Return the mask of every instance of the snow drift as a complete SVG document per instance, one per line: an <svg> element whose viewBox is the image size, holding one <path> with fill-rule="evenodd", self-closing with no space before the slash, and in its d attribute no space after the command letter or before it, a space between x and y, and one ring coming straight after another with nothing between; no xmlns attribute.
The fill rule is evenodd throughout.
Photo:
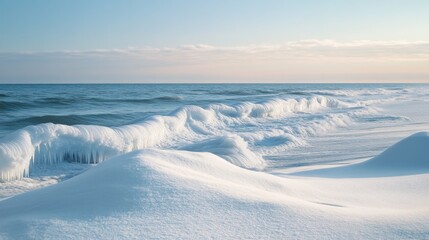
<svg viewBox="0 0 429 240"><path fill-rule="evenodd" d="M400 141L387 149L379 155L371 159L360 164L364 167L369 168L384 170L429 170L429 132L420 132L412 135Z"/></svg>
<svg viewBox="0 0 429 240"><path fill-rule="evenodd" d="M213 217L215 213L221 219L231 213L228 209L211 206L216 201L233 204L229 207L238 207L240 203L223 196L230 196L247 201L277 201L278 196L284 196L280 199L295 199L286 195L290 191L282 179L265 173L250 171L236 166L210 153L199 153L183 151L146 149L134 151L108 160L75 177L55 185L18 195L0 202L0 236L11 238L27 238L33 236L42 236L53 239L59 237L63 239L71 236L75 238L108 238L111 231L115 231L115 236L121 236L121 231L131 234L132 238L170 238L174 237L186 238L190 236L206 238L203 234L217 235L215 230L204 231L200 229L204 225L209 226L214 223L207 222L207 217ZM215 226L227 227L228 221ZM228 231L218 229L219 234L224 234ZM120 231L115 228L122 226L127 228ZM189 232L180 230L184 227L189 228ZM74 233L69 232L74 229L80 229ZM122 236L130 239L130 235ZM111 223L112 218L117 220ZM83 229L81 223L86 225Z"/></svg>
<svg viewBox="0 0 429 240"><path fill-rule="evenodd" d="M324 176L329 177L377 177L403 175L427 173L429 172L429 132L418 132L398 142L384 151L380 154L373 158L360 163L334 168L315 170L297 173L299 175Z"/></svg>
<svg viewBox="0 0 429 240"><path fill-rule="evenodd" d="M234 165L212 153L169 150L144 149L131 152L108 160L75 177L55 185L18 195L0 202L0 237L14 239L41 236L45 239L89 239L110 238L113 231L118 238L136 239L149 238L241 238L288 239L296 237L310 239L323 237L336 239L389 238L424 238L428 235L415 229L424 229L427 224L428 175L391 179L368 179L364 181L351 181L335 179L280 177L261 172L251 171ZM353 234L349 229L356 229Z"/></svg>

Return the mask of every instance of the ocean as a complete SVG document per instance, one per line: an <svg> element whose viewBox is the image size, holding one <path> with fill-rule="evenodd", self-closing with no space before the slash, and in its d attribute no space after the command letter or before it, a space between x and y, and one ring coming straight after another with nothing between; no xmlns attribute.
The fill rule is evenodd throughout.
<svg viewBox="0 0 429 240"><path fill-rule="evenodd" d="M224 158L241 167L281 175L292 169L316 165L337 165L370 158L403 137L414 132L427 129L429 122L429 85L421 84L76 84L30 84L26 85L0 85L0 153L0 168L2 180L7 182L0 188L0 197L7 197L31 189L65 180L82 172L94 165L115 156L138 149L148 148L185 150L199 152L211 152ZM241 157L232 157L237 154Z"/></svg>

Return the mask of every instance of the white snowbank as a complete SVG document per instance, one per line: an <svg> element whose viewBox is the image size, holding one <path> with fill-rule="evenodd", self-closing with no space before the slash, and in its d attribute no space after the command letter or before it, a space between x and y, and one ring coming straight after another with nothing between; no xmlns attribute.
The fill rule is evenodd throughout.
<svg viewBox="0 0 429 240"><path fill-rule="evenodd" d="M31 164L50 164L62 161L67 161L87 163L98 163L113 156L139 149L156 146L164 143L174 136L186 136L190 138L197 134L208 134L229 124L239 124L257 118L278 118L285 117L298 112L313 112L328 108L334 108L351 107L349 104L330 98L318 96L307 99L276 99L260 103L244 103L232 106L220 104L212 105L205 109L197 106L188 106L180 109L167 116L153 116L140 123L114 128L99 126L83 125L71 126L56 124L42 124L21 129L0 140L0 180L4 181L23 178L29 175Z"/></svg>
<svg viewBox="0 0 429 240"><path fill-rule="evenodd" d="M400 141L387 149L376 157L360 163L335 168L331 168L295 173L299 175L315 176L338 177L377 177L402 175L428 173L429 171L429 132L418 132Z"/></svg>
<svg viewBox="0 0 429 240"><path fill-rule="evenodd" d="M154 238L179 238L187 239L204 238L289 239L297 237L303 239L325 238L329 239L408 238L425 238L429 210L427 206L429 174L385 179L380 178L355 180L279 177L238 167L213 154L172 150L145 149L136 151L110 159L75 177L55 185L18 195L0 202L0 237L13 239L39 237L46 239L101 239L111 238L113 232L117 238L137 239Z"/></svg>
<svg viewBox="0 0 429 240"><path fill-rule="evenodd" d="M429 170L429 132L420 132L412 135L400 141L387 149L379 155L369 160L361 163L362 167L384 170Z"/></svg>

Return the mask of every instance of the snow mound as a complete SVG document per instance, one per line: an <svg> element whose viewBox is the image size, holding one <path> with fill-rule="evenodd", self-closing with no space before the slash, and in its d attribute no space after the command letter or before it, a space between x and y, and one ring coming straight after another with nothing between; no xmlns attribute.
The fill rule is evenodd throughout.
<svg viewBox="0 0 429 240"><path fill-rule="evenodd" d="M408 169L412 169L416 170L423 169L429 170L429 132L420 132L412 135L400 141L387 149L379 155L365 162L361 163L361 165L369 168L380 169L403 170Z"/></svg>
<svg viewBox="0 0 429 240"><path fill-rule="evenodd" d="M218 137L211 139L198 143L186 146L184 150L199 152L209 152L219 156L227 160L233 164L244 168L257 170L261 170L265 168L266 164L262 156L248 149L248 144L240 137L236 135L226 136Z"/></svg>
<svg viewBox="0 0 429 240"><path fill-rule="evenodd" d="M379 181L352 181L294 178L274 176L263 172L251 171L237 166L211 153L168 150L145 149L131 152L107 160L77 176L60 183L22 194L0 201L0 238L11 239L108 239L113 236L119 239L234 239L238 238L251 239L303 239L325 238L330 239L361 239L369 236L384 237L391 239L404 237L413 238L426 238L419 229L427 228L427 180L429 176L406 179ZM356 229L355 235L350 235L350 229ZM361 189L357 195L355 188Z"/></svg>
<svg viewBox="0 0 429 240"><path fill-rule="evenodd" d="M180 236L182 231L177 227L181 222L195 228L190 232L195 232L203 219L208 216L212 208L217 214L231 211L222 207L218 209L212 205L215 198L220 203L229 201L224 196L230 196L248 201L283 201L288 200L298 201L288 195L289 190L282 178L259 172L251 171L236 166L217 156L210 153L189 152L185 151L145 149L135 151L107 160L75 177L57 184L25 193L0 201L0 237L7 236L12 239L39 236L55 239L71 229L77 229L76 224L86 223L86 230L82 229L73 237L88 238L110 238L105 230L125 224L132 229L126 229L127 234L134 231L137 239L161 236L169 231L167 225L173 226L173 236ZM118 220L112 226L109 222L112 218ZM219 230L211 230L211 234L215 234ZM59 231L60 235L56 237L54 231ZM184 231L185 236L191 233Z"/></svg>
<svg viewBox="0 0 429 240"><path fill-rule="evenodd" d="M163 187L171 185L169 181L174 181L176 188L184 187L189 180L215 186L225 192L235 195L243 190L239 186L245 186L255 192L255 198L261 198L268 193L279 192L288 193L287 187L279 184L284 179L264 173L251 171L238 167L219 157L210 153L173 150L144 149L131 152L105 161L83 173L61 183L26 193L1 201L0 206L1 219L7 220L8 216L19 214L31 215L35 212L45 215L54 214L77 216L97 215L112 211L122 211L131 206L138 206L141 199L147 192L158 188L157 183ZM167 191L158 193L157 199L165 197L171 193ZM37 204L37 208L31 207Z"/></svg>
<svg viewBox="0 0 429 240"><path fill-rule="evenodd" d="M429 132L419 132L405 138L388 148L376 157L360 163L340 167L321 169L295 173L295 175L317 176L330 177L375 177L396 176L414 174L429 173Z"/></svg>

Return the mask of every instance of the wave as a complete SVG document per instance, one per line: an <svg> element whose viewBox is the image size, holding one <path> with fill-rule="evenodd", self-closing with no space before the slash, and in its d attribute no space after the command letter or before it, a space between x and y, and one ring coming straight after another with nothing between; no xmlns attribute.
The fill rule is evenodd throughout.
<svg viewBox="0 0 429 240"><path fill-rule="evenodd" d="M36 101L36 103L42 104L46 104L53 105L51 104L60 105L69 105L73 104L78 103L83 100L82 99L82 98L64 97L46 97L48 98L43 98Z"/></svg>
<svg viewBox="0 0 429 240"><path fill-rule="evenodd" d="M109 103L113 102L114 103L154 103L162 101L168 102L169 100L174 102L183 100L181 96L160 96L162 97L148 98L141 98L143 99L135 98L99 98L95 98L73 97L74 98L66 97L53 97L43 98L36 101L36 103L45 104L49 104L50 107L52 104L59 105L69 105L77 103L88 102L92 102Z"/></svg>
<svg viewBox="0 0 429 240"><path fill-rule="evenodd" d="M26 127L0 139L0 180L11 180L29 176L31 164L50 164L65 161L84 163L98 163L116 155L139 149L168 145L174 137L181 139L192 139L198 136L216 135L216 129L224 129L229 125L249 123L256 119L271 120L279 119L299 113L312 113L331 108L344 108L353 107L353 105L333 98L320 96L311 98L291 99L274 99L259 103L247 102L230 106L223 104L214 104L204 108L192 105L180 108L169 115L163 116L158 115L150 117L139 123L112 128L94 125L78 125L72 126L49 123Z"/></svg>
<svg viewBox="0 0 429 240"><path fill-rule="evenodd" d="M175 101L179 101L183 99L182 97L178 96L162 96L160 97L152 98L152 100L160 100Z"/></svg>
<svg viewBox="0 0 429 240"><path fill-rule="evenodd" d="M341 97L349 97L368 96L385 95L400 94L408 91L408 89L398 88L383 88L373 89L359 88L357 89L330 89L324 90L284 89L249 89L237 90L215 91L211 91L210 94L220 95L232 95L236 96L239 95L249 95L247 96L262 94L282 94L302 96L318 96Z"/></svg>
<svg viewBox="0 0 429 240"><path fill-rule="evenodd" d="M177 102L182 100L184 99L180 96L163 96L159 97L152 98L134 99L136 98L128 99L99 99L99 101L106 102L113 102L132 103L148 103L167 102Z"/></svg>
<svg viewBox="0 0 429 240"><path fill-rule="evenodd" d="M15 125L22 126L35 125L45 123L50 123L70 125L85 124L96 122L101 122L105 119L110 119L114 118L116 120L128 120L131 115L126 115L110 114L104 113L102 114L81 114L59 115L49 115L35 116L24 118L18 119L11 122L7 122L8 125Z"/></svg>
<svg viewBox="0 0 429 240"><path fill-rule="evenodd" d="M220 91L216 90L218 91L210 91L209 94L216 95L231 95L235 96L239 95L240 96L248 95L252 95L256 92L255 91L249 90L226 90Z"/></svg>
<svg viewBox="0 0 429 240"><path fill-rule="evenodd" d="M1 101L0 99L0 112L5 111L12 111L18 109L23 109L28 108L33 106L33 104L24 102L16 101Z"/></svg>
<svg viewBox="0 0 429 240"><path fill-rule="evenodd" d="M306 96L312 95L312 94L307 92L301 91L287 91L286 93L291 95Z"/></svg>
<svg viewBox="0 0 429 240"><path fill-rule="evenodd" d="M352 97L363 96L384 95L389 95L397 93L401 93L405 90L404 89L392 88L390 89L379 88L375 89L358 89L346 90L342 89L324 90L322 91L320 90L315 91L311 90L306 92L317 95L329 96L338 97Z"/></svg>

